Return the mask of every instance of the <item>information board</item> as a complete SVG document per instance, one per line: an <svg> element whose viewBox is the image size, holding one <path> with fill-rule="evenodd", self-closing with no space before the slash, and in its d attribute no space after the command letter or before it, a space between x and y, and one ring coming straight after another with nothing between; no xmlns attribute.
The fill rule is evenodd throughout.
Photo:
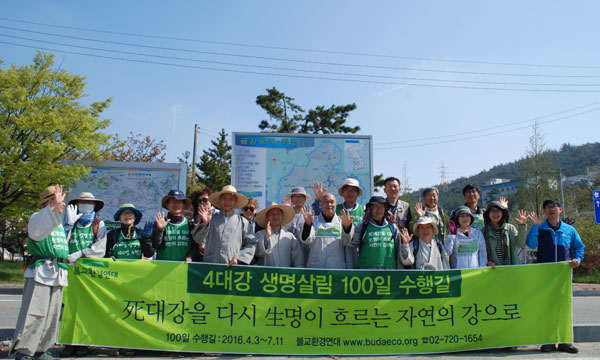
<svg viewBox="0 0 600 360"><path fill-rule="evenodd" d="M76 163L92 168L87 176L73 184L69 185L70 190L69 199L77 197L81 192L91 192L96 198L104 201L105 205L98 215L105 221L113 221L113 216L121 204L132 203L143 212L142 222L151 221L156 213L161 210L161 199L172 189L181 189L185 194L186 188L187 167L185 163L149 163L127 162L106 162L79 161L70 163Z"/></svg>
<svg viewBox="0 0 600 360"><path fill-rule="evenodd" d="M347 177L358 179L364 195L358 199L358 203L366 203L371 195L373 187L372 164L372 136L338 135L276 134L266 133L233 133L232 172L232 183L243 195L257 199L260 208L264 208L273 202L282 203L292 188L300 186L304 187L309 194L314 195L312 189L315 182L322 182L326 189L337 196L339 203L343 200L337 191Z"/></svg>

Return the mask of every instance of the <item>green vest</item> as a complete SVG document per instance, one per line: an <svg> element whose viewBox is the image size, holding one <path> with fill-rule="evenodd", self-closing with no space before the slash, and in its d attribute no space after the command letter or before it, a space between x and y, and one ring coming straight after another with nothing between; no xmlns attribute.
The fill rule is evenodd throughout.
<svg viewBox="0 0 600 360"><path fill-rule="evenodd" d="M363 222L364 215L365 213L365 209L363 205L359 204L358 204L356 208L354 210L350 210L349 212L350 216L354 216L353 223L353 224L355 228ZM341 210L344 209L343 204L343 203L337 205L335 211L337 215L341 216Z"/></svg>
<svg viewBox="0 0 600 360"><path fill-rule="evenodd" d="M474 218L473 222L471 225L472 228L482 231L484 226L484 222L483 213L479 213L481 214L472 214Z"/></svg>
<svg viewBox="0 0 600 360"><path fill-rule="evenodd" d="M188 219L184 217L184 221L179 225L168 223L165 229L164 245L157 253L157 260L184 261L191 247L191 242L189 230Z"/></svg>
<svg viewBox="0 0 600 360"><path fill-rule="evenodd" d="M78 251L89 248L93 244L95 236L93 230L92 223L90 225L84 228L80 228L75 225L71 231L70 238L68 244L69 250L69 254L72 254Z"/></svg>
<svg viewBox="0 0 600 360"><path fill-rule="evenodd" d="M397 267L396 258L396 253L395 244L389 224L379 226L369 222L367 225L367 229L362 239L358 256L358 268L368 269L381 268L395 269Z"/></svg>
<svg viewBox="0 0 600 360"><path fill-rule="evenodd" d="M69 248L68 243L64 229L62 225L58 225L47 237L40 241L36 241L30 238L27 241L27 250L29 254L36 257L53 258L61 258L66 259L69 254ZM29 265L29 268L34 268L41 265L45 260L41 259ZM58 263L59 266L64 269L68 269L67 265L63 263Z"/></svg>
<svg viewBox="0 0 600 360"><path fill-rule="evenodd" d="M119 231L119 236L117 241L113 247L112 252L114 257L118 259L142 259L141 244L138 237L139 234L134 230L134 234L133 239L129 239L124 236L121 230L116 230Z"/></svg>

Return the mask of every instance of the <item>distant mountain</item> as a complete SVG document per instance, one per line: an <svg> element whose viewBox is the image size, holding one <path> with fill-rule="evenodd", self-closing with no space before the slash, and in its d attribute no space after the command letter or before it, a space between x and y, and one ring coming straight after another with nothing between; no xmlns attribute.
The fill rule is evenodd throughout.
<svg viewBox="0 0 600 360"><path fill-rule="evenodd" d="M523 178L523 170L521 166L522 159L519 160L505 164L497 165L490 169L469 177L462 177L452 181L448 185L448 190L444 191L438 183L437 187L441 190L440 199L440 205L448 209L452 209L464 203L464 199L462 195L462 188L467 184L472 183L477 185L481 188L488 180L495 178L518 180ZM584 174L586 173L586 166L600 165L600 142L576 146L569 144L563 144L559 150L550 150L550 154L557 168L561 168L565 177ZM414 201L419 197L419 190L402 196L408 198Z"/></svg>

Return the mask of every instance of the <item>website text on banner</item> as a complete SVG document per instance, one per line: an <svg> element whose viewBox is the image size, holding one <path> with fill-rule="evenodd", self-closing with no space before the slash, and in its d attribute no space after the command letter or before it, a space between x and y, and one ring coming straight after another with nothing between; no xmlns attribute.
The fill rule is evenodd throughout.
<svg viewBox="0 0 600 360"><path fill-rule="evenodd" d="M218 265L152 261L118 261L107 259L82 259L69 273L69 284L64 297L65 307L61 323L59 342L64 343L130 348L197 352L283 354L390 354L446 352L473 349L564 342L572 342L571 271L567 263L558 263L447 271L339 271L235 266L230 268Z"/></svg>

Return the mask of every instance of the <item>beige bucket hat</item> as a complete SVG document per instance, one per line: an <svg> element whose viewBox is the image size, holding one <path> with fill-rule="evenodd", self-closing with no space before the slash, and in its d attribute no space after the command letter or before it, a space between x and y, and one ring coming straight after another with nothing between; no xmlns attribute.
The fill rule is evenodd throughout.
<svg viewBox="0 0 600 360"><path fill-rule="evenodd" d="M79 196L69 201L68 205L74 205L75 203L76 202L80 200L85 201L91 201L95 202L94 211L96 212L100 211L103 207L104 205L104 201L99 199L98 198L97 200L91 192L83 192L79 194Z"/></svg>
<svg viewBox="0 0 600 360"><path fill-rule="evenodd" d="M363 193L363 189L360 186L359 180L351 178L347 178L342 185L338 190L338 194L343 197L343 190L345 186L349 186L356 187L358 190L358 197L362 197Z"/></svg>
<svg viewBox="0 0 600 360"><path fill-rule="evenodd" d="M211 194L209 197L209 201L217 208L221 208L220 197L223 194L232 194L236 196L237 200L235 206L236 209L244 207L248 202L248 198L243 195L237 192L237 189L231 185L227 185L222 188L222 190Z"/></svg>
<svg viewBox="0 0 600 360"><path fill-rule="evenodd" d="M434 236L438 234L439 233L436 220L428 216L423 216L418 219L418 220L413 226L413 234L417 234L417 230L419 226L431 224L434 230Z"/></svg>

